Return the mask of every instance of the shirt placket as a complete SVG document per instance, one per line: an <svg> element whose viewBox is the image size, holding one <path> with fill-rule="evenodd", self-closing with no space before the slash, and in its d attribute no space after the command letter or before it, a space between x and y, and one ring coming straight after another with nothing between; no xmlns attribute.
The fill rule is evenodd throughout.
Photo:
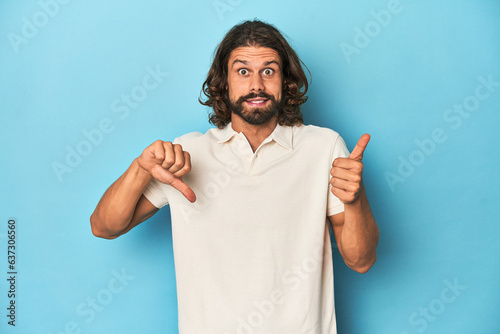
<svg viewBox="0 0 500 334"><path fill-rule="evenodd" d="M246 175L254 177L254 176L258 176L260 168L261 162L260 158L262 151L266 149L265 145L273 139L267 137L262 144L258 148L254 153L248 141L244 135L240 133L237 135L237 139L235 144L237 152L240 157L244 162L244 170L246 171Z"/></svg>

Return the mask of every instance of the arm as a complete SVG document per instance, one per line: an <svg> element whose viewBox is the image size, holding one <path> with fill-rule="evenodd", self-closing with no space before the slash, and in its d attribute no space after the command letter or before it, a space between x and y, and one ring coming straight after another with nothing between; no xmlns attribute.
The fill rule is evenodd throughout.
<svg viewBox="0 0 500 334"><path fill-rule="evenodd" d="M90 218L92 233L96 236L108 239L112 239L126 232L143 221L151 217L158 209L141 194L152 179L152 176L139 166L136 158L125 173L109 187L99 202L95 210Z"/></svg>
<svg viewBox="0 0 500 334"><path fill-rule="evenodd" d="M364 135L359 141L355 148L348 158L338 158L334 161L331 171L332 178L330 182L332 186L331 191L335 195L344 203L344 212L339 214L328 217L332 225L334 235L341 254L347 266L356 271L362 273L367 272L376 261L376 249L379 238L379 230L370 208L362 182L362 172L363 166L362 162L363 153L370 138L369 135Z"/></svg>
<svg viewBox="0 0 500 334"><path fill-rule="evenodd" d="M379 237L379 230L376 222L373 216L363 187L358 198L355 202L344 205L344 212L339 214L328 217L332 225L334 235L339 251L348 267L360 273L366 273L376 261L376 249Z"/></svg>
<svg viewBox="0 0 500 334"><path fill-rule="evenodd" d="M182 151L182 147L168 142L157 141L144 150L140 157L134 160L125 173L116 181L110 187L104 194L90 218L92 233L96 236L108 239L113 239L127 232L156 213L158 209L142 195L149 182L154 178L161 182L168 184L181 191L186 198L192 202L196 200L192 190L180 179L190 171L190 158L189 153Z"/></svg>

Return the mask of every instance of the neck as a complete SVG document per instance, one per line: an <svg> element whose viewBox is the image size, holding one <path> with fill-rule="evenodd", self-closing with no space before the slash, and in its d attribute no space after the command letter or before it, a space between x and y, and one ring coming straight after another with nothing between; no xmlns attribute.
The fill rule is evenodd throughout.
<svg viewBox="0 0 500 334"><path fill-rule="evenodd" d="M231 115L232 128L237 132L243 133L249 142L254 153L256 150L267 137L273 132L277 125L277 116L274 117L266 123L259 125L253 125L246 122L240 117L234 114Z"/></svg>

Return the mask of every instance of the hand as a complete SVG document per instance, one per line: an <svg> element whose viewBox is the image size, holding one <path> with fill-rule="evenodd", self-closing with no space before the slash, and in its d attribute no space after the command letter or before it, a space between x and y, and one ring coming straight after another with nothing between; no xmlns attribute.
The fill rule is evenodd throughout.
<svg viewBox="0 0 500 334"><path fill-rule="evenodd" d="M196 197L192 189L182 181L182 176L186 175L191 169L190 154L182 149L181 145L171 143L158 140L144 150L138 160L139 166L156 179L162 183L170 185L179 191L191 202L195 201Z"/></svg>
<svg viewBox="0 0 500 334"><path fill-rule="evenodd" d="M362 171L363 167L362 160L364 151L370 139L370 135L364 134L360 139L348 158L336 158L333 163L330 173L332 177L330 181L332 193L340 199L342 203L347 204L353 203L359 196L362 186Z"/></svg>

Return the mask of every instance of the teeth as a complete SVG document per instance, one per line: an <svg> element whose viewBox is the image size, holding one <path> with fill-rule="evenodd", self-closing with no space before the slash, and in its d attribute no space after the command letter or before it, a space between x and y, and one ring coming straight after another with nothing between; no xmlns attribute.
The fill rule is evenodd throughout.
<svg viewBox="0 0 500 334"><path fill-rule="evenodd" d="M265 101L263 100L257 100L253 101L250 101L250 103L262 103Z"/></svg>

